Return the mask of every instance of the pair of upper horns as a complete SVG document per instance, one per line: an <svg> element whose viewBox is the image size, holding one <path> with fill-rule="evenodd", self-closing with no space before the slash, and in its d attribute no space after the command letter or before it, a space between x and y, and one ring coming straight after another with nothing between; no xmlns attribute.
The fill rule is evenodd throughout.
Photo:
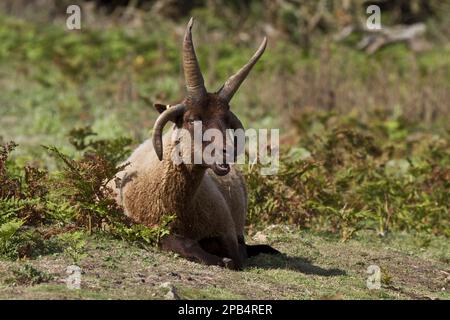
<svg viewBox="0 0 450 320"><path fill-rule="evenodd" d="M183 67L188 97L194 100L201 100L206 96L207 92L197 58L192 40L192 36L191 31L193 23L193 18L191 18L186 29L183 42ZM240 70L229 78L217 93L219 97L228 102L230 101L255 64L264 52L267 42L267 38L265 37L254 55Z"/></svg>
<svg viewBox="0 0 450 320"><path fill-rule="evenodd" d="M207 93L202 75L195 52L192 40L191 30L193 23L193 18L191 18L187 26L183 42L183 67L185 78L188 98L193 101L201 101L206 97ZM266 46L267 41L266 36L257 51L249 61L235 74L229 78L217 93L219 97L227 102L229 102L254 65L258 60L264 51ZM163 148L162 135L163 129L167 122L175 119L183 114L186 108L185 104L179 104L165 110L159 105L155 105L161 113L154 125L153 136L152 140L155 152L161 161L163 157ZM242 124L236 116L231 112L231 119L230 124L232 129L243 129Z"/></svg>

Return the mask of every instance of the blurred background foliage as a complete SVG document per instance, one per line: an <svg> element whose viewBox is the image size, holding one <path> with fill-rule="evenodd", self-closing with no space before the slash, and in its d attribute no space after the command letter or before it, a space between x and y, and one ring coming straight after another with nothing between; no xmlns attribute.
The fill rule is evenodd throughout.
<svg viewBox="0 0 450 320"><path fill-rule="evenodd" d="M144 1L5 0L0 3L0 134L4 142L14 140L19 146L11 153L15 166L39 166L53 172L62 167L41 145L54 145L69 157L83 157L67 138L73 128L90 126L99 139L129 138L136 144L147 138L157 115L152 106L153 102L174 103L184 96L180 51L182 34L190 16L195 16L194 40L208 89L213 91L251 56L263 35L268 35L269 43L265 54L232 102L232 108L249 128L281 128L282 156L281 174L273 178L261 176L255 168L247 168L250 190L250 224L255 225L261 222L285 222L340 233L344 240L360 229L369 228L383 234L389 230L414 230L449 236L450 142L450 1L428 0L363 1L359 0L294 0L256 1L192 0ZM356 47L365 34L366 9L369 4L380 5L383 27L405 26L424 22L426 31L418 46L412 47L404 43L393 43L369 55ZM66 7L71 4L80 4L82 11L82 30L69 31L66 27ZM339 37L349 26L355 30L346 37Z"/></svg>

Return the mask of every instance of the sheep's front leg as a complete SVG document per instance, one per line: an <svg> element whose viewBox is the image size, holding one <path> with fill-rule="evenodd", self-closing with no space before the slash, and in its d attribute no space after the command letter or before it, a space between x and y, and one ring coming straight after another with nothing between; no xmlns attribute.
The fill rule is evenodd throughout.
<svg viewBox="0 0 450 320"><path fill-rule="evenodd" d="M170 251L180 254L182 257L202 263L208 265L216 265L232 269L236 268L232 260L228 258L222 258L207 252L199 245L198 241L193 240L182 236L176 235L168 235L161 240L161 247L163 250Z"/></svg>
<svg viewBox="0 0 450 320"><path fill-rule="evenodd" d="M219 238L219 240L223 248L224 252L224 256L229 257L234 261L235 266L237 270L241 270L242 269L244 260L247 258L246 251L242 250L236 238L234 237L224 236Z"/></svg>
<svg viewBox="0 0 450 320"><path fill-rule="evenodd" d="M235 269L239 270L242 269L243 263L247 256L246 251L246 247L241 245L237 242L235 238L231 237L223 236L216 237L212 237L203 239L199 241L200 246L208 253L222 257L226 257L231 258L234 264Z"/></svg>

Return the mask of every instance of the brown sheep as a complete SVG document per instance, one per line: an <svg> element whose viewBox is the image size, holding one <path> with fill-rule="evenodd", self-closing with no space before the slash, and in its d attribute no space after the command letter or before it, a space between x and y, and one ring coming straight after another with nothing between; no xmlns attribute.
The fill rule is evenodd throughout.
<svg viewBox="0 0 450 320"><path fill-rule="evenodd" d="M274 249L266 245L247 246L244 241L244 226L246 221L247 203L247 196L244 178L236 168L228 163L198 164L176 163L171 159L175 146L188 135L193 135L195 121L201 121L202 130L214 128L225 134L226 129L243 129L241 122L230 110L229 102L253 66L263 53L267 42L266 37L251 60L234 75L228 79L217 93L207 93L192 42L191 30L193 22L191 17L186 30L183 43L183 66L187 91L185 99L175 106L154 105L160 114L154 125L153 138L140 145L126 161L129 165L117 175L121 182L119 186L111 186L115 189L117 200L124 208L127 215L137 222L150 226L158 225L165 214L176 214L176 219L171 225L171 234L162 239L161 246L164 250L173 251L186 258L210 265L217 265L240 270L246 257L260 253L279 253ZM161 132L169 120L175 124L172 129L163 136ZM172 134L183 129L184 134L174 139ZM203 148L218 141L214 141L202 144ZM190 152L189 156L193 156L193 151L181 149L181 152Z"/></svg>

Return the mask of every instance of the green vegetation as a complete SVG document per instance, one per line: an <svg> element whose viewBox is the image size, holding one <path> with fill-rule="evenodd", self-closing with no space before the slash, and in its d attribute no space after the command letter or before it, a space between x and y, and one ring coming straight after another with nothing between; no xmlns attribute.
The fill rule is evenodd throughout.
<svg viewBox="0 0 450 320"><path fill-rule="evenodd" d="M14 269L12 272L14 277L6 281L16 284L14 285L34 285L46 282L52 280L52 276L45 272L43 272L28 264L25 264L18 269Z"/></svg>
<svg viewBox="0 0 450 320"><path fill-rule="evenodd" d="M449 282L448 263L450 249L449 242L443 237L420 237L415 234L398 233L381 237L365 232L343 244L335 237L322 235L286 226L266 228L262 233L267 237L266 241L282 251L285 255L279 256L263 255L251 258L243 271L238 272L200 265L160 251L141 248L130 243L97 234L87 238L84 250L85 256L78 264L84 271L81 278L81 290L69 290L64 282L67 277L66 269L73 261L63 253L55 254L28 261L38 270L52 275L53 279L34 285L27 283L12 285L9 279L14 279L14 271L21 268L21 263L0 260L0 298L45 299L164 299L168 289L161 285L169 283L182 299L274 299L449 299L448 286ZM369 290L366 286L368 266L374 264L380 266L382 271L381 290Z"/></svg>
<svg viewBox="0 0 450 320"><path fill-rule="evenodd" d="M314 17L315 0L297 10L296 4L282 1L265 11L272 3L248 1L241 7L237 2L225 8L214 2L192 6L190 14L197 18L193 37L208 89L213 91L252 54L263 32L269 34L269 44L265 54L232 102L232 107L247 128L281 128L282 145L279 174L269 177L260 175L259 166L243 167L249 189L248 238L258 242L258 233L287 255L280 257L261 256L250 260L242 274L200 266L151 249L166 232L174 216L169 216L160 227L150 228L130 223L112 199L107 185L136 144L147 138L157 114L151 106L155 102L174 103L183 96L180 56L181 38L187 15L171 17L134 8L119 18L86 8L82 31L66 31L64 17L49 21L10 15L0 10L0 240L0 297L51 298L163 298L165 293L156 286L142 287L142 283L174 282L182 298L448 298L450 214L450 47L444 30L448 30L447 11L436 9L438 1L429 1L429 8L411 9L409 15L419 18L430 12L426 20L430 49L416 53L403 44L388 46L370 56L354 47L361 37L357 32L342 42L332 40L335 32L351 14L332 1L320 21L313 27L306 17ZM67 290L61 282L70 263L94 272L86 272L84 288L78 292ZM383 269L383 290L370 292L365 286L366 270L371 260ZM404 18L393 10L382 17L386 23L405 23ZM240 11L240 19L231 19Z"/></svg>
<svg viewBox="0 0 450 320"><path fill-rule="evenodd" d="M61 169L49 175L46 171L27 166L22 169L15 163L8 161L10 152L17 146L13 143L6 144L0 148L0 182L2 186L0 196L0 255L9 258L31 258L49 251L56 239L59 247L65 246L64 251L76 262L80 260L80 250L83 246L83 234L78 231L66 233L75 230L83 230L90 234L94 231L102 231L124 240L141 242L149 245L154 244L168 232L167 226L173 220L173 216L168 215L161 225L151 228L131 223L116 203L112 195L112 191L107 185L125 165L119 166L118 161L126 155L129 141L125 139L99 140L85 140L95 134L88 128L72 130L69 141L81 152L79 159L71 159L54 147L42 147L61 162Z"/></svg>
<svg viewBox="0 0 450 320"><path fill-rule="evenodd" d="M357 230L372 229L382 236L391 231L417 231L450 237L450 139L448 127L441 127L436 131L422 128L418 123L413 123L402 115L390 116L382 112L369 115L370 121L361 121L361 114L341 116L331 112L308 112L300 115L297 124L301 141L284 153L279 174L269 178L261 176L257 166L248 171L248 181L250 188L250 203L249 207L250 221L255 223L262 222L297 224L321 231L339 232L343 240L350 238Z"/></svg>

